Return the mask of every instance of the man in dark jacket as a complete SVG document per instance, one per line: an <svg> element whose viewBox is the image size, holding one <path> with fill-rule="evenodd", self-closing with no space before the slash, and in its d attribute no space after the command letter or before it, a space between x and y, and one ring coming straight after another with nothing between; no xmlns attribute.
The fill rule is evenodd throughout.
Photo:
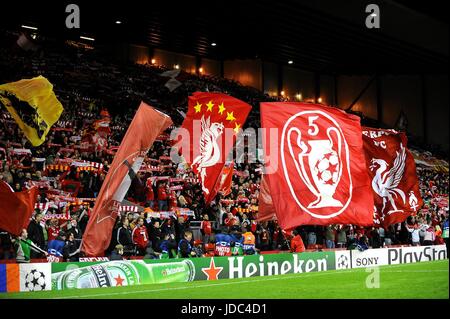
<svg viewBox="0 0 450 319"><path fill-rule="evenodd" d="M81 240L82 236L82 233L78 225L77 220L78 219L73 218L70 222L71 226L69 230L68 229L68 233L72 233L74 235L74 239L77 240Z"/></svg>
<svg viewBox="0 0 450 319"><path fill-rule="evenodd" d="M74 262L78 262L79 257L78 244L75 240L74 237L73 233L69 233L68 235L68 239L64 247L63 254L66 261Z"/></svg>
<svg viewBox="0 0 450 319"><path fill-rule="evenodd" d="M151 242L152 248L155 250L157 250L159 246L160 242L162 238L162 233L160 227L160 220L158 219L156 219L152 221L149 226L149 238Z"/></svg>
<svg viewBox="0 0 450 319"><path fill-rule="evenodd" d="M39 212L35 214L30 223L27 230L28 234L28 238L36 245L40 248L46 251L44 233L43 227L40 225L43 215ZM42 257L42 253L32 250L31 253L31 259L36 258L40 258Z"/></svg>
<svg viewBox="0 0 450 319"><path fill-rule="evenodd" d="M134 249L134 245L132 239L131 232L129 226L129 222L127 217L123 217L122 219L122 223L119 227L117 231L117 243L123 246L124 254L125 256L130 255L133 253Z"/></svg>
<svg viewBox="0 0 450 319"><path fill-rule="evenodd" d="M192 250L192 243L191 245L192 237L192 232L190 231L186 231L185 230L183 239L181 239L178 245L178 257L182 258L195 257L196 255L195 251Z"/></svg>

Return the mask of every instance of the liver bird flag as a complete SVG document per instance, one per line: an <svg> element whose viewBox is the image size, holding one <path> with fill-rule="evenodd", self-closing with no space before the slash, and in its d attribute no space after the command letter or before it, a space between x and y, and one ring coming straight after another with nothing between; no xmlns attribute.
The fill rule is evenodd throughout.
<svg viewBox="0 0 450 319"><path fill-rule="evenodd" d="M182 154L186 162L190 166L200 179L205 200L207 204L211 202L217 194L220 184L223 168L228 155L232 149L236 140L236 136L241 130L251 109L250 105L233 97L220 93L195 92L189 99L188 104L188 111L182 125L182 132L187 133L181 136L181 148Z"/></svg>
<svg viewBox="0 0 450 319"><path fill-rule="evenodd" d="M419 186L414 159L412 155L407 148L407 138L404 133L389 129L388 130L363 127L363 135L364 147L369 175L371 182L374 200L374 225L386 227L394 223L402 222L409 216L416 213L424 204L420 195Z"/></svg>
<svg viewBox="0 0 450 319"><path fill-rule="evenodd" d="M170 117L165 114L160 112L143 102L142 101L127 131L115 156L104 181L101 188L83 238L81 249L87 256L102 256L109 245L113 228L119 212L119 207L127 192L133 180L140 168L146 155L157 137L172 124Z"/></svg>
<svg viewBox="0 0 450 319"><path fill-rule="evenodd" d="M362 134L359 117L350 115L339 109L322 105L305 103L273 102L275 103L261 103L261 124L264 129L278 129L276 154L271 159L268 154L275 149L267 137L263 142L266 170L271 194L277 217L281 227L288 230L300 225L319 225L340 224L371 225L373 221L373 200L364 157ZM268 167L268 163L277 161L277 167Z"/></svg>
<svg viewBox="0 0 450 319"><path fill-rule="evenodd" d="M63 111L63 107L56 97L53 91L53 86L45 77L39 76L31 79L24 79L17 82L7 83L0 86L0 103L4 105L33 146L40 146L45 140L45 138L51 127L59 118Z"/></svg>

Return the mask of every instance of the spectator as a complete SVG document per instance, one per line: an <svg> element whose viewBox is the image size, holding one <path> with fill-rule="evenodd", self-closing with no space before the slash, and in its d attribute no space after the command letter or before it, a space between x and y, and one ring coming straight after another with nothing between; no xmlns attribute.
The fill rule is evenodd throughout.
<svg viewBox="0 0 450 319"><path fill-rule="evenodd" d="M131 232L129 228L129 222L127 217L122 217L122 222L118 229L117 234L117 243L123 247L124 255L129 255L134 253L134 246Z"/></svg>
<svg viewBox="0 0 450 319"><path fill-rule="evenodd" d="M145 226L144 225L144 219L140 216L137 221L137 226L133 229L132 234L132 239L137 248L137 254L142 256L143 255L144 255L148 245L149 241L147 230Z"/></svg>
<svg viewBox="0 0 450 319"><path fill-rule="evenodd" d="M202 237L204 243L208 243L212 232L212 228L211 223L207 214L204 214L203 217L200 228L201 229Z"/></svg>
<svg viewBox="0 0 450 319"><path fill-rule="evenodd" d="M191 246L192 236L192 232L190 231L185 231L184 234L183 238L179 241L178 248L178 255L180 258L184 258L195 257L196 255L195 251L192 250L192 244Z"/></svg>
<svg viewBox="0 0 450 319"><path fill-rule="evenodd" d="M176 252L177 248L177 244L174 238L174 235L170 233L164 233L163 236L163 240L160 242L159 249L161 253L161 257L162 259L171 258L175 258L177 254Z"/></svg>
<svg viewBox="0 0 450 319"><path fill-rule="evenodd" d="M43 217L41 213L35 213L34 217L33 217L28 226L27 235L30 240L38 247L45 250L45 243L44 232L43 228L40 223ZM42 253L38 250L32 250L31 253L31 258L40 258L42 257Z"/></svg>
<svg viewBox="0 0 450 319"><path fill-rule="evenodd" d="M316 233L314 227L312 227L310 231L308 233L308 246L316 245L316 239L317 241Z"/></svg>
<svg viewBox="0 0 450 319"><path fill-rule="evenodd" d="M73 234L75 240L81 240L82 236L82 234L77 222L76 218L72 218L69 225L68 226L68 232Z"/></svg>
<svg viewBox="0 0 450 319"><path fill-rule="evenodd" d="M66 240L66 234L63 232L59 232L59 233L56 239L50 240L48 243L48 253L57 257L63 257L64 252L64 248Z"/></svg>
<svg viewBox="0 0 450 319"><path fill-rule="evenodd" d="M332 249L335 248L335 229L333 225L330 225L326 227L325 237L326 241L326 246L328 249Z"/></svg>
<svg viewBox="0 0 450 319"><path fill-rule="evenodd" d="M158 201L159 211L167 211L168 209L168 205L167 201L168 197L166 184L163 182L162 181L158 187Z"/></svg>
<svg viewBox="0 0 450 319"><path fill-rule="evenodd" d="M26 229L23 229L20 236L14 241L14 242L16 249L16 259L17 263L29 263L31 258L31 251L34 251L40 255L42 254L42 252L39 247L28 238L28 234ZM44 254L47 255L47 253Z"/></svg>
<svg viewBox="0 0 450 319"><path fill-rule="evenodd" d="M125 247L120 244L119 244L115 246L115 248L112 252L109 259L112 261L115 260L123 260L124 248Z"/></svg>
<svg viewBox="0 0 450 319"><path fill-rule="evenodd" d="M244 240L243 243L243 251L245 255L251 255L256 254L255 240L255 236L250 230L248 226L246 230L246 231L243 235Z"/></svg>
<svg viewBox="0 0 450 319"><path fill-rule="evenodd" d="M424 246L430 246L434 244L435 238L435 229L432 225L432 221L430 220L428 223L428 227L425 231L424 242Z"/></svg>
<svg viewBox="0 0 450 319"><path fill-rule="evenodd" d="M73 262L77 262L79 258L79 246L75 240L73 231L68 233L68 238L65 244L63 252L63 255L66 260L66 261Z"/></svg>
<svg viewBox="0 0 450 319"><path fill-rule="evenodd" d="M293 238L291 239L290 246L290 250L291 252L300 253L304 252L306 250L302 239L300 235L297 230L295 230L292 232Z"/></svg>
<svg viewBox="0 0 450 319"><path fill-rule="evenodd" d="M339 225L338 235L337 242L337 247L340 248L346 247L347 237L346 231L346 227L343 225Z"/></svg>

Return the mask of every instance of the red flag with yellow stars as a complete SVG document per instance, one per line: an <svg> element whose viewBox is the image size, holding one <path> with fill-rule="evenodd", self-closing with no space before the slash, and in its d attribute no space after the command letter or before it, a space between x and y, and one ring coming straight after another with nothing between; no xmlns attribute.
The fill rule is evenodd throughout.
<svg viewBox="0 0 450 319"><path fill-rule="evenodd" d="M195 92L189 99L188 104L188 111L182 126L183 131L190 136L182 135L181 142L181 151L187 163L197 175L202 184L202 188L206 204L210 203L216 195L220 186L222 171L228 154L232 149L236 140L237 134L241 132L242 128L251 109L250 105L242 101L222 93Z"/></svg>

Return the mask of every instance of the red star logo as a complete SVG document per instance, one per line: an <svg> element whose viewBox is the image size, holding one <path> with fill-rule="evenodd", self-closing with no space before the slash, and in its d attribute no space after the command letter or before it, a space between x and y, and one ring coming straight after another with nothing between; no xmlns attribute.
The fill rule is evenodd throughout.
<svg viewBox="0 0 450 319"><path fill-rule="evenodd" d="M320 181L322 178L322 174L323 172L322 171L318 171L317 176Z"/></svg>
<svg viewBox="0 0 450 319"><path fill-rule="evenodd" d="M218 276L223 269L223 267L215 267L214 259L212 257L211 259L209 268L202 268L202 272L207 276L207 280L218 280Z"/></svg>
<svg viewBox="0 0 450 319"><path fill-rule="evenodd" d="M328 161L333 154L331 151L330 153L326 153L324 156L324 158L328 159Z"/></svg>
<svg viewBox="0 0 450 319"><path fill-rule="evenodd" d="M325 184L332 185L334 185L334 183L331 177L329 180L325 182Z"/></svg>
<svg viewBox="0 0 450 319"><path fill-rule="evenodd" d="M113 279L116 281L116 286L123 286L123 284L124 278L121 278L119 273L118 276Z"/></svg>
<svg viewBox="0 0 450 319"><path fill-rule="evenodd" d="M328 170L330 171L330 173L338 172L337 171L338 164L331 164L330 163L329 168Z"/></svg>

